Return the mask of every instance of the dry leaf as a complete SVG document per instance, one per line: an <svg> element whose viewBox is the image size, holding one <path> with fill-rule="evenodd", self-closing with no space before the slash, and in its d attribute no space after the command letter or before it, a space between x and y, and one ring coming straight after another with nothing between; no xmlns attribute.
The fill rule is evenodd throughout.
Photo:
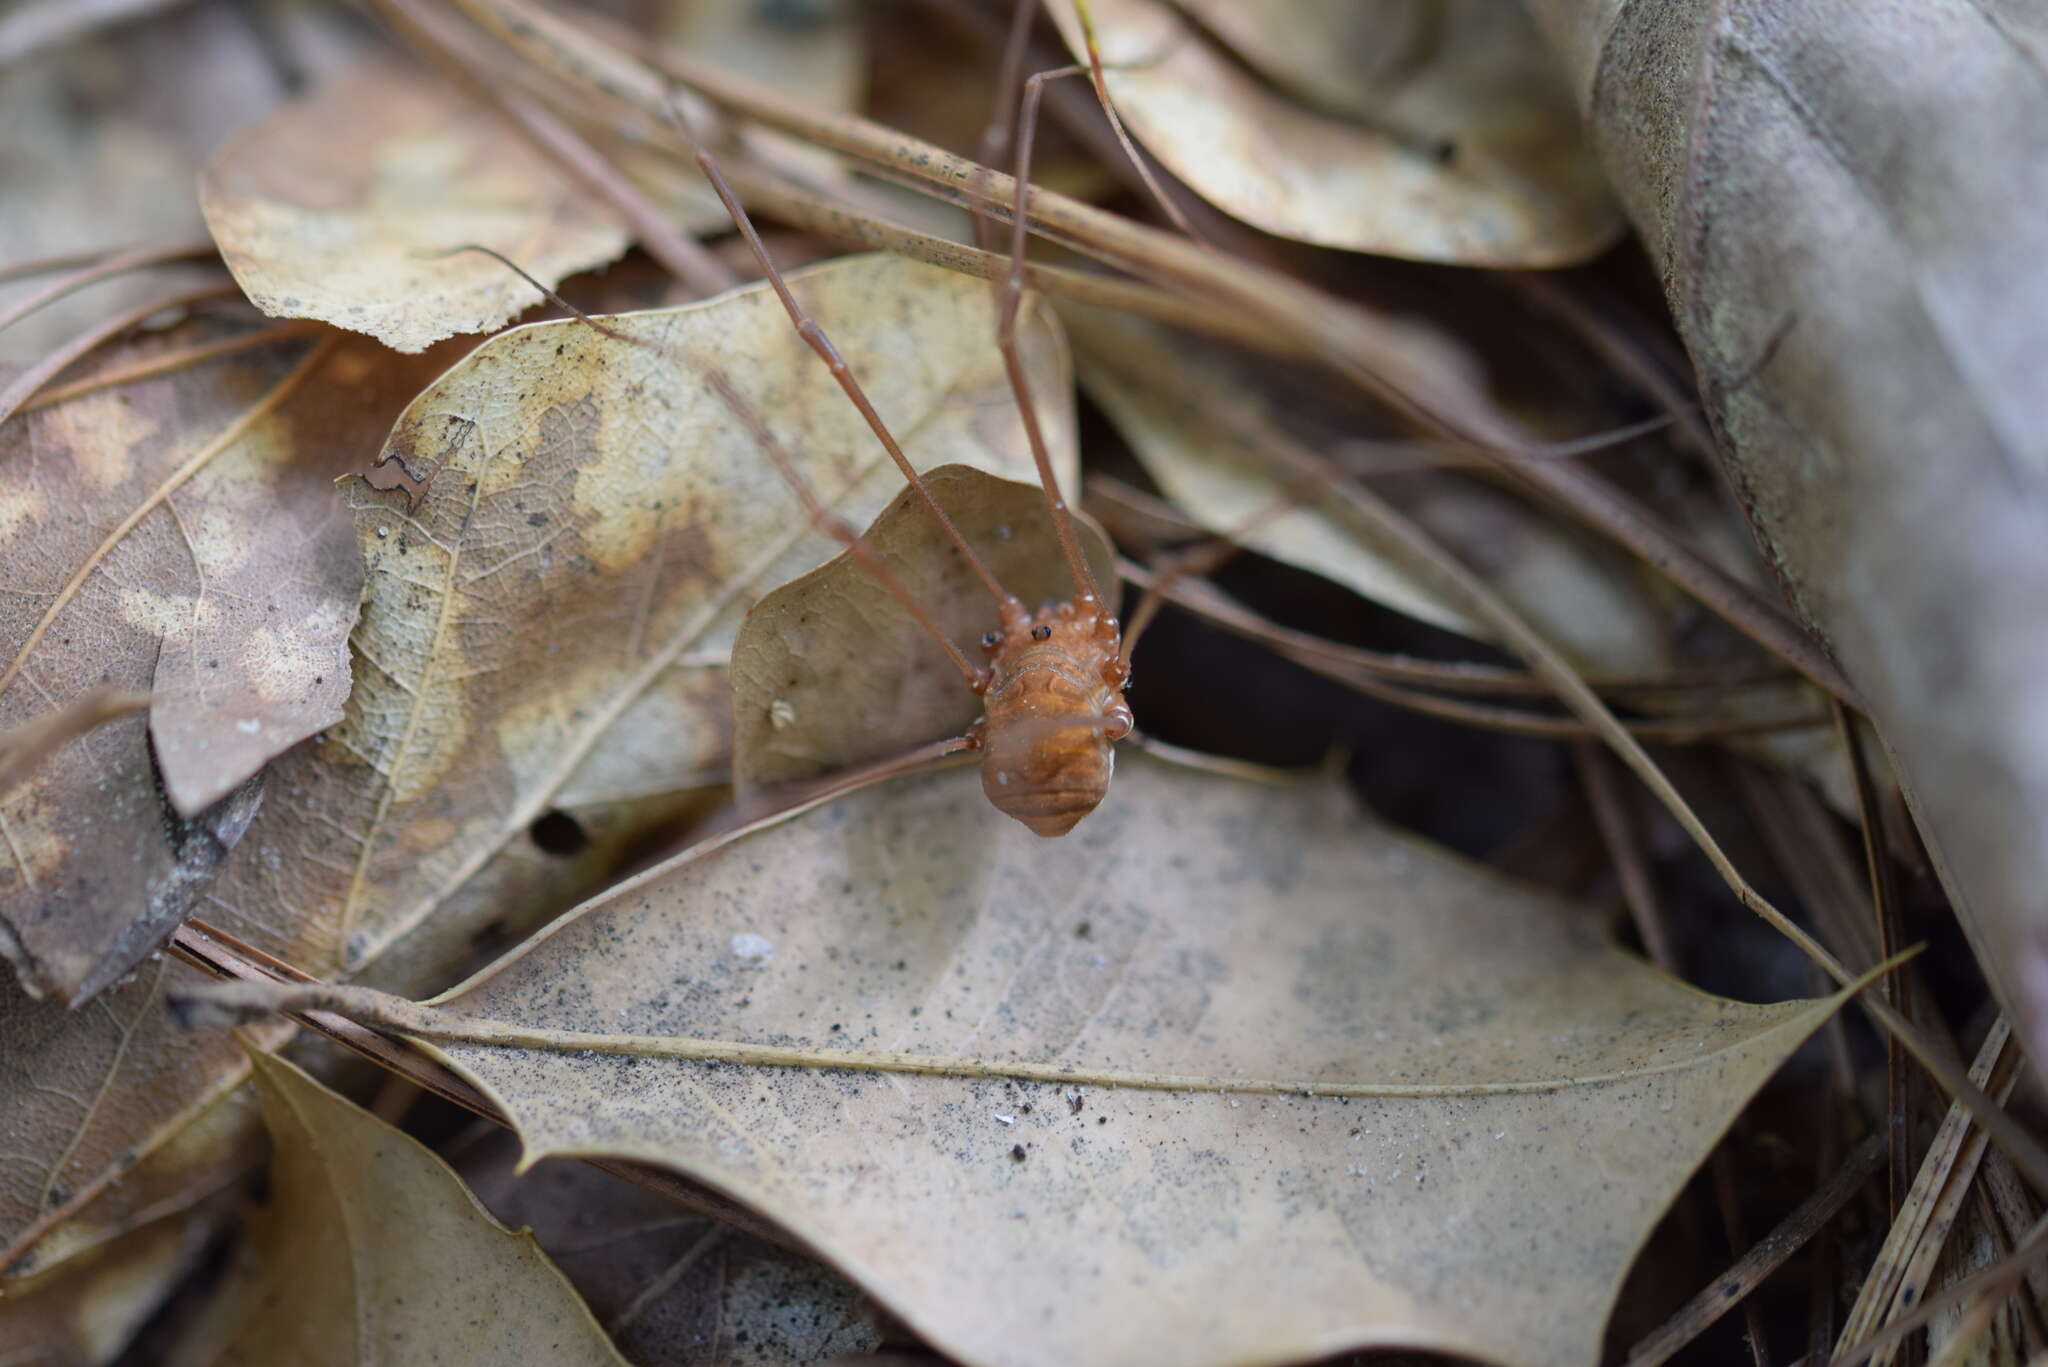
<svg viewBox="0 0 2048 1367"><path fill-rule="evenodd" d="M197 1271L212 1243L232 1222L241 1203L239 1193L214 1193L211 1200L152 1223L45 1276L9 1280L0 1299L0 1343L7 1363L47 1367L101 1367L121 1361L132 1340L185 1278Z"/></svg>
<svg viewBox="0 0 2048 1367"><path fill-rule="evenodd" d="M1262 402L1220 364L1157 325L1077 306L1061 308L1084 359L1081 372L1088 391L1112 417L1147 471L1175 503L1212 532L1231 533L1290 498L1290 473L1175 397L1197 391L1210 403L1231 402L1253 427L1267 423ZM1669 631L1657 606L1633 579L1630 562L1611 550L1565 532L1506 495L1471 482L1413 474L1377 480L1376 488L1455 549L1581 666L1618 674L1654 674L1670 668ZM1416 619L1481 640L1489 635L1436 592L1391 563L1329 504L1297 507L1255 526L1245 543L1269 557L1317 573Z"/></svg>
<svg viewBox="0 0 2048 1367"><path fill-rule="evenodd" d="M443 1000L449 1012L572 1032L571 1052L439 1042L512 1115L530 1161L554 1153L604 1153L669 1164L742 1200L797 1234L946 1353L969 1363L1283 1363L1363 1344L1407 1344L1513 1362L1587 1362L1633 1249L1748 1096L1840 999L1749 1007L1695 993L1606 945L1585 916L1362 817L1323 785L1270 787L1171 767L1134 753L1108 803L1055 852L996 813L961 772L870 790L667 865L592 902ZM778 1067L634 1056L681 1040L730 1060L737 1040L807 1050L813 1067ZM939 1077L864 1070L862 1050L942 1056ZM1003 1075L1029 1063L1070 1071L1031 1083Z"/></svg>
<svg viewBox="0 0 2048 1367"><path fill-rule="evenodd" d="M1666 4L1542 0L1535 9L1566 59L1600 151L1652 250L1753 523L1794 604L1832 649L1883 732L1956 909L2009 1014L2024 1024L2036 1067L2048 1056L2048 858L2040 814L2048 805L2048 701L2041 610L2048 593L2043 456L2048 453L2048 276L2040 266L2048 251L2048 87L2041 81L2048 26L2039 7L2005 1Z"/></svg>
<svg viewBox="0 0 2048 1367"><path fill-rule="evenodd" d="M271 1197L225 1280L222 1297L181 1343L180 1362L333 1365L444 1361L474 1364L623 1364L574 1289L528 1234L500 1226L433 1152L274 1056L257 1054L254 1073L275 1150Z"/></svg>
<svg viewBox="0 0 2048 1367"><path fill-rule="evenodd" d="M59 748L105 724L147 709L150 701L148 693L122 691L105 685L86 691L61 708L29 720L0 733L0 797L5 794Z"/></svg>
<svg viewBox="0 0 2048 1367"><path fill-rule="evenodd" d="M481 1144L452 1161L480 1200L506 1225L530 1227L542 1248L571 1280L625 1357L646 1367L790 1367L878 1346L880 1338L872 1308L858 1291L818 1264L677 1208L672 1201L578 1161L551 1159L517 1175L518 1145L507 1131L495 1131Z"/></svg>
<svg viewBox="0 0 2048 1367"><path fill-rule="evenodd" d="M1211 203L1267 232L1329 247L1469 265L1552 267L1591 257L1614 239L1623 226L1596 163L1580 136L1569 93L1520 7L1495 0L1386 0L1338 5L1299 0L1248 7L1219 3L1188 5L1200 27L1160 0L1090 0L1108 87L1122 116L1145 148ZM1081 26L1071 4L1049 6L1078 61L1087 59ZM1265 76L1312 98L1309 105L1277 92L1237 65L1240 57ZM1238 46L1235 55L1222 49L1203 28Z"/></svg>
<svg viewBox="0 0 2048 1367"><path fill-rule="evenodd" d="M610 323L661 342L660 353L610 339L573 320L518 329L486 344L419 396L393 430L397 449L428 478L422 498L351 484L358 539L372 566L354 646L355 685L342 724L270 765L264 810L207 896L208 919L305 969L419 991L437 985L483 934L511 933L588 895L634 839L693 810L729 761L729 644L752 597L831 554L743 426L705 385L706 366L719 366L842 515L863 523L893 495L901 478L763 287L704 304ZM0 1264L206 1107L246 1066L224 1032L180 1033L168 1025L159 997L191 970L151 961L100 1010L80 1014L0 995L0 1096L20 1124L15 1163L0 1168ZM994 342L994 307L986 285L890 257L863 257L796 274L794 283L922 466L966 458L1016 476L1031 468ZM1033 316L1022 335L1050 427L1072 422L1063 345L1050 322Z"/></svg>
<svg viewBox="0 0 2048 1367"><path fill-rule="evenodd" d="M444 254L471 243L491 247L548 284L621 255L628 243L625 228L581 186L527 145L495 113L466 101L427 72L380 64L293 103L239 134L210 163L198 182L207 223L238 283L260 309L274 316L314 318L370 335L401 351L415 352L453 334L492 331L540 301L541 295L501 263L481 253Z"/></svg>
<svg viewBox="0 0 2048 1367"><path fill-rule="evenodd" d="M849 552L765 596L744 622L732 652L735 782L742 796L961 734L983 712L982 700L888 589ZM971 467L951 466L933 472L926 485L1003 587L1030 605L1073 599L1077 590L1065 566L1040 486L999 479ZM862 535L868 546L969 661L981 663L980 638L997 622L991 596L915 493L906 488ZM1115 555L1099 530L1084 524L1080 530L1092 570L1107 602L1119 601ZM1062 455L1062 488L1075 487L1071 422L1051 434Z"/></svg>
<svg viewBox="0 0 2048 1367"><path fill-rule="evenodd" d="M316 77L348 61L361 31L332 6L270 6L260 29L245 14L215 5L181 5L167 13L123 24L98 24L94 33L0 66L0 186L0 264L155 241L204 238L203 225L193 190L194 177L222 140L275 107L286 95L281 58L300 74ZM164 293L176 277L160 271L100 285L45 309L0 334L0 363L30 363L48 353L61 339ZM0 285L0 305L47 282L32 280Z"/></svg>
<svg viewBox="0 0 2048 1367"><path fill-rule="evenodd" d="M361 583L361 557L329 482L366 460L394 414L449 354L405 362L370 344L298 339L82 395L29 414L0 431L0 462L11 474L0 500L0 557L15 568L0 607L0 727L22 723L91 683L151 693L150 716L109 723L56 752L0 801L0 904L8 950L29 989L79 1002L129 970L188 910L253 813L253 794L217 811L269 758L340 718L350 683L345 644ZM121 349L118 362L144 359L209 332L203 324Z"/></svg>

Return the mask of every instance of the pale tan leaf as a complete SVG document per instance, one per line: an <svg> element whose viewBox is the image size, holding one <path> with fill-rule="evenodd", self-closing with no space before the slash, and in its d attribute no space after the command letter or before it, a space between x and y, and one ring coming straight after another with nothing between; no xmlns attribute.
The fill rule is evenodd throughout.
<svg viewBox="0 0 2048 1367"><path fill-rule="evenodd" d="M983 711L982 699L893 595L850 552L772 592L750 611L733 646L734 781L742 796L962 734ZM934 496L1005 589L1029 604L1073 600L1077 590L1066 569L1040 487L996 478L969 466L935 470L926 481ZM984 661L978 641L997 624L995 603L922 502L906 488L862 535L866 544L971 663ZM1098 529L1080 528L1092 571L1108 602L1120 596L1114 554ZM1070 424L1055 433L1064 488L1074 482Z"/></svg>
<svg viewBox="0 0 2048 1367"><path fill-rule="evenodd" d="M469 103L428 72L381 64L296 101L239 134L208 165L198 184L206 221L238 283L259 308L274 316L314 318L370 335L401 351L416 352L450 335L494 330L542 299L539 293L500 263L481 253L443 254L471 243L491 247L546 283L617 258L627 247L626 229L578 184L531 148L489 110Z"/></svg>
<svg viewBox="0 0 2048 1367"><path fill-rule="evenodd" d="M2048 386L2048 218L2048 86L2042 79L2048 32L2040 6L2001 0L1677 4L1542 0L1534 9L1565 58L1600 151L1656 261L1753 525L1796 608L1832 650L1883 732L1941 875L1982 963L2039 1068L2048 1053L2048 844L2040 836L2048 798L2048 633L2041 628L2048 591Z"/></svg>
<svg viewBox="0 0 2048 1367"><path fill-rule="evenodd" d="M1302 505L1256 523L1245 543L1261 553L1316 573L1421 621L1483 640L1489 635L1440 595L1386 559L1339 510L1290 484L1294 475L1175 397L1192 392L1238 407L1252 427L1272 422L1256 394L1211 355L1182 344L1161 326L1076 305L1061 309L1083 358L1082 375L1088 391L1113 418L1154 481L1187 513L1213 532L1233 534L1249 522L1291 501ZM1670 667L1667 625L1654 600L1635 582L1627 559L1561 529L1503 494L1470 481L1450 481L1418 473L1376 480L1374 487L1453 547L1581 666L1619 675L1658 673Z"/></svg>
<svg viewBox="0 0 2048 1367"><path fill-rule="evenodd" d="M1370 821L1322 784L1271 787L1172 767L1133 753L1102 811L1054 850L994 812L965 772L869 790L668 865L595 900L437 1004L448 1014L573 1033L549 1048L438 1042L512 1116L529 1156L599 1152L670 1164L748 1203L798 1235L948 1354L970 1363L1281 1363L1364 1344L1405 1344L1523 1363L1588 1361L1631 1253L1744 1100L1840 999L1746 1007L1689 990L1607 946L1588 917ZM732 1062L742 1042L796 1050L782 1068Z"/></svg>
<svg viewBox="0 0 2048 1367"><path fill-rule="evenodd" d="M459 1362L484 1367L519 1364L623 1364L587 1307L531 1236L499 1226L446 1164L423 1146L273 1055L257 1054L254 1073L274 1147L272 1194L223 1284L222 1297L181 1344L182 1363L295 1364L342 1367L381 1362Z"/></svg>
<svg viewBox="0 0 2048 1367"><path fill-rule="evenodd" d="M878 1346L881 1339L872 1305L844 1280L814 1262L683 1210L666 1198L572 1159L546 1160L520 1174L517 1139L503 1130L451 1160L479 1199L507 1225L530 1227L541 1246L575 1285L624 1357L648 1367L788 1367Z"/></svg>
<svg viewBox="0 0 2048 1367"><path fill-rule="evenodd" d="M513 933L589 894L637 837L693 813L729 765L728 650L742 615L760 592L825 560L837 547L814 531L744 425L705 385L717 366L842 515L863 523L891 499L902 479L763 287L705 304L610 323L661 345L656 351L605 337L574 320L519 329L485 345L419 396L393 429L394 449L428 478L416 509L406 489L346 488L371 570L352 646L355 683L343 722L269 766L264 809L205 896L208 919L305 969L419 991L439 984L484 934ZM0 991L0 1099L19 1120L14 1162L0 1167L1 1265L233 1085L247 1066L225 1032L174 1030L161 1008L162 991L193 971L149 961L139 975L83 1014ZM922 466L964 459L1019 477L1031 466L994 343L994 306L984 284L891 258L864 257L797 274L795 284ZM1050 321L1032 318L1022 333L1050 428L1072 424L1063 345Z"/></svg>
<svg viewBox="0 0 2048 1367"><path fill-rule="evenodd" d="M1201 27L1161 0L1090 0L1107 83L1120 113L1143 146L1206 200L1265 231L1325 246L1468 265L1555 266L1590 257L1615 239L1622 225L1597 164L1580 137L1569 93L1520 6L1492 0L1377 0L1339 5L1298 0L1247 7L1221 3L1186 6ZM1087 60L1079 18L1066 2L1049 6L1077 60ZM1275 90L1238 66L1239 57L1312 104ZM1211 32L1239 47L1235 55L1217 44Z"/></svg>

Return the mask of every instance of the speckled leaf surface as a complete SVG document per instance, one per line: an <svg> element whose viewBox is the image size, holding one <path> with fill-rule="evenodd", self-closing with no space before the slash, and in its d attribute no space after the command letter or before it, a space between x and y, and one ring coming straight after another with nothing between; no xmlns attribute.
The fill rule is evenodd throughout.
<svg viewBox="0 0 2048 1367"><path fill-rule="evenodd" d="M583 1364L623 1367L623 1361L568 1281L529 1234L501 1227L432 1151L272 1055L257 1055L254 1074L273 1143L272 1192L216 1302L179 1347L184 1364L303 1364L307 1367L356 1367L364 1363Z"/></svg>
<svg viewBox="0 0 2048 1367"><path fill-rule="evenodd" d="M522 328L486 344L420 395L392 430L393 448L429 479L420 498L350 480L344 490L370 570L352 646L354 685L343 722L269 766L262 810L206 894L207 919L309 971L428 991L488 933L511 933L590 894L632 839L695 808L730 763L725 667L733 634L753 597L831 556L745 427L707 387L705 367L717 365L844 517L864 523L894 495L901 479L769 294L757 287L706 304L615 321L666 348L657 352L606 338L575 321ZM227 1033L173 1029L161 993L193 971L154 959L89 1013L26 1001L10 983L0 988L0 1095L19 1126L0 1174L1 1266L155 1147L182 1134L247 1067ZM966 459L1017 476L1031 468L993 340L993 307L987 287L935 269L869 256L797 274L795 283L921 465ZM1041 401L1067 405L1063 343L1048 321L1024 331ZM557 812L572 839L540 844L534 823Z"/></svg>
<svg viewBox="0 0 2048 1367"><path fill-rule="evenodd" d="M1964 928L2037 1065L2048 1056L2048 847L2040 837L2048 801L2048 636L2041 611L2048 593L2048 223L2047 16L2023 0L1736 0L1727 4L1541 0L1533 7L1566 62L1598 148L1654 256L1751 523L1795 607L1832 650L1880 728Z"/></svg>
<svg viewBox="0 0 2048 1367"><path fill-rule="evenodd" d="M1267 232L1329 247L1474 266L1556 266L1591 257L1615 239L1623 224L1595 159L1580 135L1569 91L1520 6L1492 0L1379 0L1338 5L1309 0L1188 5L1192 20L1161 0L1090 0L1108 88L1136 139L1189 186L1219 208ZM1071 4L1049 6L1077 60L1086 61L1080 23Z"/></svg>
<svg viewBox="0 0 2048 1367"><path fill-rule="evenodd" d="M848 552L765 596L747 616L732 649L735 783L742 796L962 734L983 711L982 699L894 595ZM1004 588L1034 608L1044 601L1070 601L1076 596L1040 488L957 465L932 472L926 485ZM906 488L862 535L868 546L970 662L983 663L979 639L996 624L994 601L921 500ZM1098 529L1079 527L1092 572L1108 602L1120 599L1114 553ZM1070 420L1057 431L1064 488L1074 484Z"/></svg>
<svg viewBox="0 0 2048 1367"><path fill-rule="evenodd" d="M1128 754L1108 802L1073 835L1052 846L996 814L964 771L870 789L653 871L591 902L439 1003L454 1012L561 1030L783 1044L820 1050L821 1068L774 1068L444 1042L440 1047L512 1115L528 1156L599 1152L667 1163L721 1188L785 1225L949 1355L972 1364L1284 1363L1364 1344L1410 1344L1522 1364L1590 1361L1618 1281L1658 1215L1749 1095L1836 1003L1745 1006L1693 992L1610 947L1587 916L1363 818L1334 788L1253 785ZM946 1077L862 1071L862 1049L951 1056ZM1025 1084L999 1076L1015 1060L1072 1067L1066 1080ZM1114 1086L1131 1073L1174 1075L1171 1091ZM1346 1084L1384 1084L1389 1095L1330 1096Z"/></svg>

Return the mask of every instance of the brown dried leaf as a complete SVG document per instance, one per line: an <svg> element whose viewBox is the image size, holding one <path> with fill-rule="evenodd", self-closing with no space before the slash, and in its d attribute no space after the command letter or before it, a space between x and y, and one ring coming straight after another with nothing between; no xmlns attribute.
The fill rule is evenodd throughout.
<svg viewBox="0 0 2048 1367"><path fill-rule="evenodd" d="M210 163L199 179L201 207L224 258L252 303L273 316L315 318L378 338L399 351L416 352L452 334L492 331L540 301L541 294L484 253L442 254L471 243L492 247L547 284L618 257L627 247L626 229L579 185L525 143L491 111L468 103L425 72L381 64L294 102L237 135Z"/></svg>
<svg viewBox="0 0 2048 1367"><path fill-rule="evenodd" d="M1569 92L1519 6L1490 0L1386 0L1338 5L1299 0L1248 7L1223 3L1186 5L1202 26L1237 47L1233 55L1163 0L1090 0L1108 87L1123 118L1147 150L1211 203L1265 231L1325 246L1468 265L1542 267L1584 260L1611 243L1623 225L1596 163L1581 139ZM1077 60L1087 60L1080 23L1071 5L1050 6ZM1297 97L1274 90L1238 65L1238 56Z"/></svg>
<svg viewBox="0 0 2048 1367"><path fill-rule="evenodd" d="M880 1345L873 1308L855 1288L814 1262L680 1209L672 1201L578 1161L555 1159L517 1173L518 1142L506 1131L498 1131L453 1162L480 1200L506 1225L530 1227L540 1245L576 1286L625 1358L648 1367L791 1367Z"/></svg>
<svg viewBox="0 0 2048 1367"><path fill-rule="evenodd" d="M1544 0L1534 7L1566 60L1601 153L1655 257L1752 521L1792 601L1840 661L1886 738L1940 871L1984 968L2040 1067L2048 1052L2048 855L2039 814L2048 807L2048 717L2041 605L2048 600L2048 480L2048 271L2048 87L2042 79L2048 32L2040 7L2000 0L1674 4Z"/></svg>
<svg viewBox="0 0 2048 1367"><path fill-rule="evenodd" d="M1213 532L1232 532L1289 498L1291 474L1175 397L1194 391L1239 408L1252 428L1270 422L1261 400L1218 361L1157 325L1092 309L1061 307L1084 362L1082 372L1088 392L1113 419L1150 475L1177 505ZM1455 549L1581 666L1618 674L1654 674L1670 668L1667 624L1623 557L1557 528L1508 496L1470 481L1448 481L1421 473L1377 480L1374 486ZM1434 590L1389 562L1333 505L1296 507L1257 526L1246 543L1263 554L1318 574L1418 620L1479 639L1489 635Z"/></svg>
<svg viewBox="0 0 2048 1367"><path fill-rule="evenodd" d="M813 531L746 429L703 383L707 367L720 367L841 515L863 522L891 498L901 479L765 288L753 287L707 304L613 320L615 329L660 342L659 352L601 336L575 320L517 329L486 344L417 397L393 430L393 447L430 478L416 511L407 492L347 486L370 573L353 642L355 683L342 724L270 765L264 810L206 896L208 919L307 970L418 991L436 985L494 929L510 932L588 895L634 839L693 810L728 765L730 713L724 673L732 636L755 594L824 560L836 547ZM1 1264L233 1084L247 1067L227 1033L174 1031L158 998L192 971L154 961L95 1010L81 1014L0 994L0 1098L20 1127L0 1176ZM1017 476L1031 467L994 343L994 308L986 285L890 257L861 257L796 274L795 288L832 335L920 466L967 458ZM1050 321L1033 316L1022 333L1051 426L1072 422L1063 345Z"/></svg>
<svg viewBox="0 0 2048 1367"><path fill-rule="evenodd" d="M223 1284L223 1294L181 1344L180 1361L195 1364L336 1364L443 1361L476 1364L624 1364L574 1289L529 1234L500 1226L433 1152L271 1054L254 1057L256 1083L275 1148L271 1197Z"/></svg>
<svg viewBox="0 0 2048 1367"><path fill-rule="evenodd" d="M150 701L148 693L121 691L110 686L102 686L83 693L64 706L0 733L0 797L4 795L57 749L107 723L146 709Z"/></svg>
<svg viewBox="0 0 2048 1367"><path fill-rule="evenodd" d="M0 606L0 726L15 725L96 685L151 692L150 715L107 724L58 751L0 802L0 936L29 989L80 1001L128 970L189 909L254 808L213 812L273 756L340 718L350 683L345 646L361 584L361 558L330 481L371 454L392 417L449 355L405 361L367 343L331 340L274 345L76 397L30 414L0 430L0 464L11 473L0 499L0 558L16 568ZM122 349L116 362L138 360L206 331L201 324Z"/></svg>
<svg viewBox="0 0 2048 1367"><path fill-rule="evenodd" d="M578 1035L562 1050L439 1042L513 1118L528 1156L595 1152L669 1164L744 1201L798 1235L949 1355L970 1363L1279 1363L1364 1344L1403 1344L1520 1363L1587 1362L1632 1251L1746 1098L1841 999L1746 1007L1692 991L1606 945L1586 916L1365 818L1326 785L1266 786L1128 756L1115 793L1057 852L995 812L963 772L875 788L673 862L592 902L440 1002L452 1013L617 1038L615 1054ZM645 1055L665 1041L697 1041L716 1059L742 1040L802 1049L813 1065L771 1068ZM863 1050L942 1056L938 1075L869 1071ZM1021 1062L1074 1069L1053 1082L1005 1078Z"/></svg>
<svg viewBox="0 0 2048 1367"><path fill-rule="evenodd" d="M746 618L732 650L735 784L742 796L962 734L982 712L982 699L965 686L959 671L890 592L849 553L767 594ZM926 484L1004 588L1030 605L1076 595L1038 485L999 479L968 466L948 466L932 472ZM914 492L906 488L863 534L867 544L969 660L981 662L979 640L997 621L991 597ZM1106 602L1118 602L1119 583L1113 550L1097 528L1082 525L1083 546ZM1064 457L1057 472L1067 489L1075 480L1071 422L1051 434Z"/></svg>

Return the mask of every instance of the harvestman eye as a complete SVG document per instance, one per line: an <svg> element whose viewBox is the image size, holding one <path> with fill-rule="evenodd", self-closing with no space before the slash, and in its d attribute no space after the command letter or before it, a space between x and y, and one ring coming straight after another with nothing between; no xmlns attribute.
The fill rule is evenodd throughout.
<svg viewBox="0 0 2048 1367"><path fill-rule="evenodd" d="M1032 629L1032 636L1034 640L1043 641L1050 639L1052 632L1050 625L1041 624Z"/></svg>

